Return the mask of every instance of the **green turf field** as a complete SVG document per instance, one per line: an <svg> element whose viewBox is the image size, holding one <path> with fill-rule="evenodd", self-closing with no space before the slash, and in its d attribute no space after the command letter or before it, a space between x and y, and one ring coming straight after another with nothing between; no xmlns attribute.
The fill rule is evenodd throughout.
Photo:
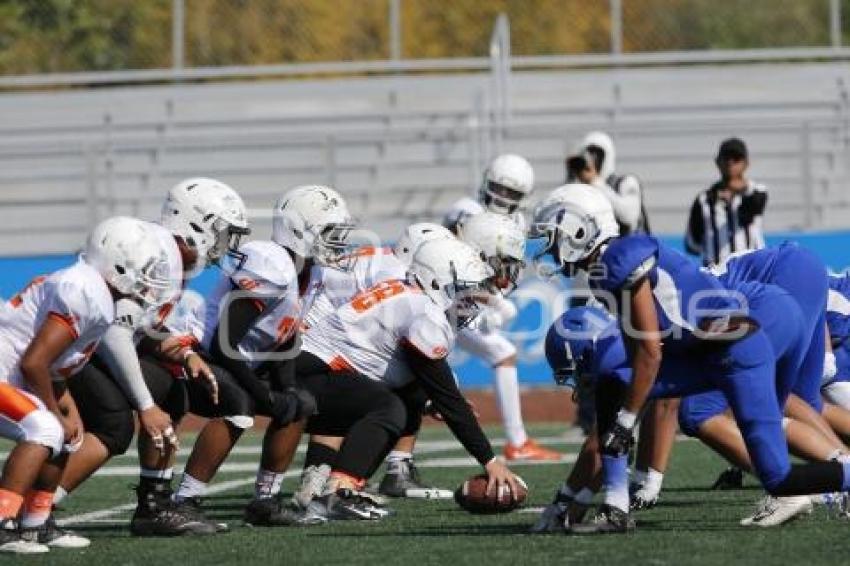
<svg viewBox="0 0 850 566"><path fill-rule="evenodd" d="M79 551L56 550L43 557L0 557L0 562L20 564L134 564L150 566L162 564L370 564L426 564L491 566L497 564L579 564L592 565L625 564L847 564L844 554L850 525L846 520L828 518L825 508L817 508L813 516L778 529L749 530L739 527L736 521L748 512L760 493L751 482L751 489L731 492L708 492L706 488L724 467L723 461L695 442L678 442L659 507L638 514L638 532L629 536L578 538L561 535L530 536L525 533L535 516L524 511L502 516L472 516L457 508L452 501L406 501L393 504L398 515L377 523L340 523L305 529L264 529L244 527L240 513L251 492L259 437L244 438L215 485L221 490L206 500L211 515L229 521L233 532L211 538L179 539L136 539L129 536L126 526L132 508L135 458L127 456L112 461L109 476L95 477L64 504L59 518L76 517L75 529L93 539L92 547ZM442 442L451 438L444 428L427 429L419 459L424 476L436 485L453 488L478 468L458 461L465 455L457 444ZM544 505L567 467L563 465L519 465L514 468L530 486L530 506ZM564 430L550 426L537 426L533 433L573 455L578 448L575 435L563 437ZM283 490L292 491L295 477L285 481Z"/></svg>

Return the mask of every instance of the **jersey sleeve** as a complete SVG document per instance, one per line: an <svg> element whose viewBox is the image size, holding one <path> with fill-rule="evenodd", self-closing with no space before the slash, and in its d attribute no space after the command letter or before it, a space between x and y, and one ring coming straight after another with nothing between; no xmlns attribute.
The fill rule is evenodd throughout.
<svg viewBox="0 0 850 566"><path fill-rule="evenodd" d="M403 337L407 343L423 355L434 360L446 358L452 349L453 343L453 336L447 320L439 321L433 316L415 316L407 328Z"/></svg>
<svg viewBox="0 0 850 566"><path fill-rule="evenodd" d="M260 246L253 247L245 246L244 250L245 256L238 268L227 271L233 287L250 295L262 310L276 304L278 299L290 289L297 288L297 276L294 267L288 257L283 257L284 251Z"/></svg>
<svg viewBox="0 0 850 566"><path fill-rule="evenodd" d="M615 239L602 255L601 260L602 268L600 273L591 278L591 285L609 292L614 292L631 288L651 272L656 267L659 249L657 242L651 237L637 235Z"/></svg>
<svg viewBox="0 0 850 566"><path fill-rule="evenodd" d="M85 285L84 282L64 278L53 281L48 280L46 290L46 301L44 305L48 318L61 323L66 327L75 340L94 324L112 322L104 320L104 315L98 313L97 305L99 301Z"/></svg>

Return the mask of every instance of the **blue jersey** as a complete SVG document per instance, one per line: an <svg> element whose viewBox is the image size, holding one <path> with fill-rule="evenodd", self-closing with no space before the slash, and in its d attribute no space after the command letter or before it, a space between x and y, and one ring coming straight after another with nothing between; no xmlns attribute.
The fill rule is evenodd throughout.
<svg viewBox="0 0 850 566"><path fill-rule="evenodd" d="M835 380L840 381L850 381L850 273L840 276L830 276L829 281L829 291L826 318L833 349L836 359L837 372Z"/></svg>
<svg viewBox="0 0 850 566"><path fill-rule="evenodd" d="M786 398L799 372L799 367L806 352L807 343L803 338L804 326L799 309L791 296L785 291L777 286L751 282L743 282L734 289L748 305L748 313L759 325L770 345L771 354L778 362L774 378L779 399ZM690 354L664 356L654 385L650 394L651 398L683 396L715 388L711 371L701 356ZM631 368L620 333L616 332L601 338L596 345L590 370L597 380L613 379L627 384L631 382Z"/></svg>
<svg viewBox="0 0 850 566"><path fill-rule="evenodd" d="M640 281L647 278L652 290L660 329L663 336L665 351L677 351L693 342L693 331L706 319L717 318L740 312L740 304L713 275L702 270L683 255L650 236L636 235L615 239L603 252L589 279L591 288L596 292L605 291L617 297L624 291L632 288ZM609 303L602 297L602 303Z"/></svg>
<svg viewBox="0 0 850 566"><path fill-rule="evenodd" d="M786 241L780 245L734 256L715 271L723 284L732 287L747 281L774 284L786 290L796 301L803 317L804 334L808 352L792 391L819 412L823 407L820 389L825 347L826 308L828 287L826 266L813 252L793 242Z"/></svg>

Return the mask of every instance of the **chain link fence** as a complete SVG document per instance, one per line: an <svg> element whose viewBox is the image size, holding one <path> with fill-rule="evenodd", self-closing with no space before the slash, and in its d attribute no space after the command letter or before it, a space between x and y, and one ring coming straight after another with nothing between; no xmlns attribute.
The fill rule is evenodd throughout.
<svg viewBox="0 0 850 566"><path fill-rule="evenodd" d="M535 55L828 46L850 45L850 0L488 0L227 0L7 0L0 3L0 75L60 72L235 66L288 63L485 56L497 14L506 13L510 21L512 53L516 55Z"/></svg>

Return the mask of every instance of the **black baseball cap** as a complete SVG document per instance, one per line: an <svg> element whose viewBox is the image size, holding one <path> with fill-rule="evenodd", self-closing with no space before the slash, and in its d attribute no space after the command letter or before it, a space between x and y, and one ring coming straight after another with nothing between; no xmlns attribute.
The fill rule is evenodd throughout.
<svg viewBox="0 0 850 566"><path fill-rule="evenodd" d="M745 143L740 138L729 138L721 142L717 158L718 160L739 159L747 159L748 155L748 151Z"/></svg>

